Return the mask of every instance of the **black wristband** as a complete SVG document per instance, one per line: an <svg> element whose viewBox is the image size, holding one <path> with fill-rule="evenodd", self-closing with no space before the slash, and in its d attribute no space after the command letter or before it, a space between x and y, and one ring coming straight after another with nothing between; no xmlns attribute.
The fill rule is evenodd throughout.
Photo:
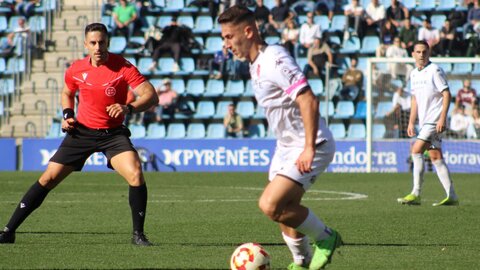
<svg viewBox="0 0 480 270"><path fill-rule="evenodd" d="M69 118L74 118L74 116L75 114L73 109L71 108L67 108L63 110L63 119L65 120Z"/></svg>
<svg viewBox="0 0 480 270"><path fill-rule="evenodd" d="M130 104L125 105L127 106L128 114L129 115L131 115L133 112L134 108L135 107Z"/></svg>

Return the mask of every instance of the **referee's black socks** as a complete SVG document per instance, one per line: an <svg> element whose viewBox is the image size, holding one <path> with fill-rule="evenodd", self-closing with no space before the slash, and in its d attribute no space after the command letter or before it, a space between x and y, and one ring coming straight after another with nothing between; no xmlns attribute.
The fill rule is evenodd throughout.
<svg viewBox="0 0 480 270"><path fill-rule="evenodd" d="M48 194L50 190L44 187L37 181L30 187L30 188L26 193L15 210L11 218L6 226L6 230L14 232L31 213L37 208L41 205L45 198Z"/></svg>
<svg viewBox="0 0 480 270"><path fill-rule="evenodd" d="M145 213L146 215L147 197L148 197L146 184L145 183L142 185L137 187L129 186L129 203L131 208L132 214L133 230L139 232L144 232Z"/></svg>

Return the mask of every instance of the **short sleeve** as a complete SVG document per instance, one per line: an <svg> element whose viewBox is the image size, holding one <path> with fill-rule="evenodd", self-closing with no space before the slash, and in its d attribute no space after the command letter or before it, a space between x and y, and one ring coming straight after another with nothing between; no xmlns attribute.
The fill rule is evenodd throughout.
<svg viewBox="0 0 480 270"><path fill-rule="evenodd" d="M444 72L440 67L436 67L435 71L433 73L433 78L434 84L436 88L439 92L441 92L449 87L448 84L445 73Z"/></svg>
<svg viewBox="0 0 480 270"><path fill-rule="evenodd" d="M135 88L146 80L144 76L138 71L138 69L127 60L125 60L125 72L124 70L125 79L129 86L133 89L135 89Z"/></svg>
<svg viewBox="0 0 480 270"><path fill-rule="evenodd" d="M73 65L67 69L65 73L64 78L65 83L69 90L74 91L78 90L78 86L76 80L74 79L72 69Z"/></svg>
<svg viewBox="0 0 480 270"><path fill-rule="evenodd" d="M294 100L296 97L299 91L309 85L307 79L296 62L294 60L285 50L281 50L278 54L275 55L275 61L274 72L269 73L272 74L271 81L276 83L279 88L280 88L289 96Z"/></svg>

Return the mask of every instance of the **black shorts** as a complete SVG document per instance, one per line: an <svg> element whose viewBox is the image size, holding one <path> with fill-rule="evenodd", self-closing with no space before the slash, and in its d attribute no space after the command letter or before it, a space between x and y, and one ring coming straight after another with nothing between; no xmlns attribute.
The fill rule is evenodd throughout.
<svg viewBox="0 0 480 270"><path fill-rule="evenodd" d="M107 157L108 167L112 169L110 162L111 158L120 153L127 151L136 151L129 138L131 134L128 128L124 125L110 129L90 129L78 123L77 127L68 134L66 136L57 150L50 160L52 162L74 167L76 171L80 171L83 167L87 159L95 152L101 152Z"/></svg>

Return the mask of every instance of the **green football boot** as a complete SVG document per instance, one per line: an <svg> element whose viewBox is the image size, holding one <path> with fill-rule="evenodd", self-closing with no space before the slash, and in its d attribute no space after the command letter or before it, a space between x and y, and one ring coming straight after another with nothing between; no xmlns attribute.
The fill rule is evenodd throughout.
<svg viewBox="0 0 480 270"><path fill-rule="evenodd" d="M308 270L308 268L304 267L303 267L292 262L287 268L289 270Z"/></svg>
<svg viewBox="0 0 480 270"><path fill-rule="evenodd" d="M327 238L323 240L317 241L313 246L315 250L309 268L311 270L317 270L321 269L331 262L331 259L336 248L342 245L341 235L332 229L332 235Z"/></svg>
<svg viewBox="0 0 480 270"><path fill-rule="evenodd" d="M413 194L410 194L402 198L398 198L397 201L402 204L407 205L420 205L421 203L421 197Z"/></svg>
<svg viewBox="0 0 480 270"><path fill-rule="evenodd" d="M458 199L452 199L448 197L446 198L440 202L436 203L433 203L433 206L458 206L459 204L459 203Z"/></svg>

